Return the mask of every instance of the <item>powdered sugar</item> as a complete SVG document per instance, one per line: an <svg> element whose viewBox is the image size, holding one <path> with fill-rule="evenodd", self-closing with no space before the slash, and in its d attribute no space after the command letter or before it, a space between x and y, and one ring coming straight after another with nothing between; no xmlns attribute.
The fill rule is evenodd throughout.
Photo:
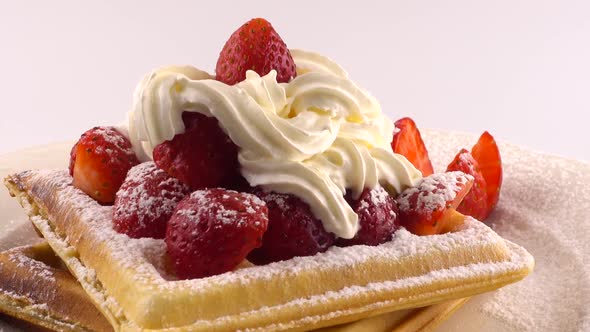
<svg viewBox="0 0 590 332"><path fill-rule="evenodd" d="M29 258L19 253L12 253L7 257L14 263L15 263L17 268L28 269L34 274L40 278L48 282L54 282L55 278L52 271L44 263Z"/></svg>
<svg viewBox="0 0 590 332"><path fill-rule="evenodd" d="M500 235L525 247L532 253L536 261L535 271L523 281L469 301L466 306L441 327L442 332L477 330L482 332L501 331L512 332L553 331L590 331L590 310L587 304L590 294L590 214L590 164L539 153L509 144L499 144L504 170L504 181L498 206L488 221ZM460 148L472 146L478 138L474 136L444 131L427 130L423 134L436 170L443 170Z"/></svg>
<svg viewBox="0 0 590 332"><path fill-rule="evenodd" d="M281 280L295 277L303 272L312 270L319 275L330 269L340 268L352 271L364 270L356 268L365 264L368 257L378 258L392 262L401 262L404 258L430 254L443 256L455 248L473 249L488 245L496 245L503 242L482 224L472 219L466 220L466 228L458 232L441 236L417 237L402 229L395 234L393 240L380 246L359 246L344 248L333 247L326 252L310 257L299 257L286 261L274 263L263 266L249 267L207 278L190 280L174 281L161 273L165 260L165 247L162 240L144 239L131 239L112 230L110 216L111 208L99 205L80 191L68 185L72 180L65 171L39 171L31 175L44 180L46 186L61 188L57 196L58 207L56 213L60 211L59 204L64 204L71 208L72 213L79 215L81 224L87 226L89 231L84 234L85 239L97 243L103 243L107 246L96 254L101 255L112 264L108 269L99 270L85 269L78 263L79 268L72 269L79 279L89 280L90 284L96 285L97 280L113 279L112 273L116 276L117 284L107 283L105 287L122 287L128 291L120 293L116 303L125 308L136 307L137 298L130 298L124 294L147 293L162 301L173 301L172 293L181 291L188 296L192 293L195 298L213 287L238 287L247 289L250 284L277 278ZM522 268L523 262L494 263L490 261L478 266L470 266L463 269L444 271L439 269L439 274L426 275L421 279L415 279L415 285L431 282L441 277L441 273L455 279L469 278L471 273L477 273L491 269L496 272L509 271L514 268L514 263ZM352 296L363 296L377 289L395 289L401 284L387 283L376 283L369 286L360 286L318 296L317 301L332 295L341 298ZM91 294L102 301L106 301L109 290L101 291L101 286L97 286L96 290L90 289ZM297 306L300 299L294 299L283 304ZM193 195L198 199L205 199L205 193L198 192ZM406 277L395 279L399 283L406 283ZM70 235L69 241L75 243L78 239ZM51 234L51 230L42 228L42 232ZM127 275L124 271L133 270L133 275ZM54 220L55 216L49 215L50 220ZM170 310L174 310L174 306L170 304ZM36 224L44 221L36 220ZM110 310L117 310L116 306ZM258 308L263 311L268 309Z"/></svg>
<svg viewBox="0 0 590 332"><path fill-rule="evenodd" d="M194 202L187 207L183 206L179 206L176 213L185 217L193 222L197 223L203 215L210 213L214 213L216 221L226 224L243 224L245 216L238 210L227 208L224 202L231 201L239 202L239 205L243 206L246 213L251 214L257 213L252 204L258 207L267 205L256 196L251 194L241 193L232 190L218 189L211 189L212 191L198 190L190 194L190 199ZM219 198L212 196L217 194L211 192L217 190L222 190L228 193L221 194Z"/></svg>
<svg viewBox="0 0 590 332"><path fill-rule="evenodd" d="M93 135L100 137L107 144L97 146L95 152L100 153L106 152L109 156L116 152L112 148L116 148L120 151L124 152L125 155L129 156L133 156L135 155L132 149L130 142L126 141L125 137L121 134L111 127L96 127L92 129Z"/></svg>
<svg viewBox="0 0 590 332"><path fill-rule="evenodd" d="M145 222L159 218L162 216L170 216L178 203L190 189L176 179L168 176L163 170L157 168L153 162L145 162L130 169L123 185L117 193L117 200L114 213L118 218L125 218L136 217L141 227L150 227ZM153 186L153 188L147 188L148 184Z"/></svg>
<svg viewBox="0 0 590 332"><path fill-rule="evenodd" d="M378 206L386 203L389 196L389 195L381 186L377 186L370 191L370 199L374 206ZM365 203L366 204L367 203L363 202L361 204Z"/></svg>
<svg viewBox="0 0 590 332"><path fill-rule="evenodd" d="M444 209L448 202L453 201L463 186L468 182L473 180L473 176L460 172L440 172L424 178L414 187L409 188L403 191L396 199L401 210L406 210L416 209L422 211L435 211Z"/></svg>

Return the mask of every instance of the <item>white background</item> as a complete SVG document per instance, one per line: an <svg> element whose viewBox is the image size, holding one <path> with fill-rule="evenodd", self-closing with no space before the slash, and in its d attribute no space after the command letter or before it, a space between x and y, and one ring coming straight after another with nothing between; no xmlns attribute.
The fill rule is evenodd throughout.
<svg viewBox="0 0 590 332"><path fill-rule="evenodd" d="M118 123L125 118L135 85L147 71L164 64L191 64L213 72L218 54L229 35L246 20L258 16L269 19L289 46L317 51L333 58L347 69L354 80L374 94L391 117L413 116L419 126L477 133L487 129L498 139L573 158L590 161L590 1L398 1L386 2L356 1L346 5L344 1L275 1L260 2L246 1L234 2L161 1L157 2L1 1L0 9L0 154L32 145L75 139L85 130L95 125Z"/></svg>

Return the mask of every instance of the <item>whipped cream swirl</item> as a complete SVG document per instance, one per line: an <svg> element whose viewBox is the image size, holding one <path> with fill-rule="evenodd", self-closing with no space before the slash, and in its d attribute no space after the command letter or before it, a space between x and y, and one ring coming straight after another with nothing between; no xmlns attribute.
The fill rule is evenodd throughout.
<svg viewBox="0 0 590 332"><path fill-rule="evenodd" d="M358 218L343 196L348 188L356 199L364 189L381 185L391 192L400 192L421 178L421 173L402 156L391 152L390 142L394 128L392 121L383 114L377 100L353 83L339 65L319 54L298 50L291 50L299 75L288 83L277 83L275 70L262 77L252 71L248 71L245 80L233 86L216 81L210 74L192 67L165 67L152 72L141 81L135 92L133 108L128 116L127 131L139 159L149 160L156 145L172 138L185 130L181 116L184 111L197 112L217 118L222 128L239 148L238 157L242 174L252 186L261 186L267 190L296 195L309 205L313 214L322 221L325 229L343 238L353 238L358 229Z"/></svg>

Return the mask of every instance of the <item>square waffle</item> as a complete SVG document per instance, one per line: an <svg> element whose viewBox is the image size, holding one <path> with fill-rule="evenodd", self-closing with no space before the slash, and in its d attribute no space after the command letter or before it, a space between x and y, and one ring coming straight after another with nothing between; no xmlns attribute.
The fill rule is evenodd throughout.
<svg viewBox="0 0 590 332"><path fill-rule="evenodd" d="M16 317L22 320L10 322L27 331L46 331L41 327L62 331L84 331L107 332L113 331L112 327L94 306L80 285L54 253L46 242L18 247L0 253L0 312ZM321 332L396 332L431 331L465 303L468 299L458 299L427 307L396 311L364 319L351 323L315 330Z"/></svg>
<svg viewBox="0 0 590 332"><path fill-rule="evenodd" d="M246 266L234 271L202 279L176 280L167 271L166 248L163 240L147 239L133 239L112 230L112 207L100 205L85 194L71 186L72 179L65 170L24 171L8 177L5 182L12 195L16 196L36 227L79 282L94 303L117 331L159 330L174 331L231 331L239 329L256 330L306 330L344 323L385 312L422 306L485 292L522 279L531 272L534 264L532 256L524 249L500 237L482 223L467 216L458 231L441 235L418 237L402 229L396 233L391 241L375 247L357 246L342 248L334 247L326 252L309 257L300 257L263 266Z"/></svg>

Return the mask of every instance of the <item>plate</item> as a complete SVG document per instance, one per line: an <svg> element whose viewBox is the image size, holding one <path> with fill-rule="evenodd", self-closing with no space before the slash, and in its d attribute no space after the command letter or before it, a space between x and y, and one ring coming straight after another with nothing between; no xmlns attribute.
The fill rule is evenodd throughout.
<svg viewBox="0 0 590 332"><path fill-rule="evenodd" d="M439 327L438 332L463 331L582 331L590 330L590 309L586 303L590 297L590 195L590 164L541 153L506 143L499 143L504 165L504 183L499 204L487 222L502 236L527 248L536 259L535 271L523 281L503 288L497 291L474 297L453 316ZM0 174L2 178L11 172L33 168L65 168L67 164L72 143L61 143L38 147L0 156ZM0 192L0 250L32 241L35 234L16 201L8 195L7 190L1 185ZM436 170L442 172L460 148L471 146L476 140L476 136L439 130L424 130L423 134ZM0 330L13 331L7 324L0 321Z"/></svg>

